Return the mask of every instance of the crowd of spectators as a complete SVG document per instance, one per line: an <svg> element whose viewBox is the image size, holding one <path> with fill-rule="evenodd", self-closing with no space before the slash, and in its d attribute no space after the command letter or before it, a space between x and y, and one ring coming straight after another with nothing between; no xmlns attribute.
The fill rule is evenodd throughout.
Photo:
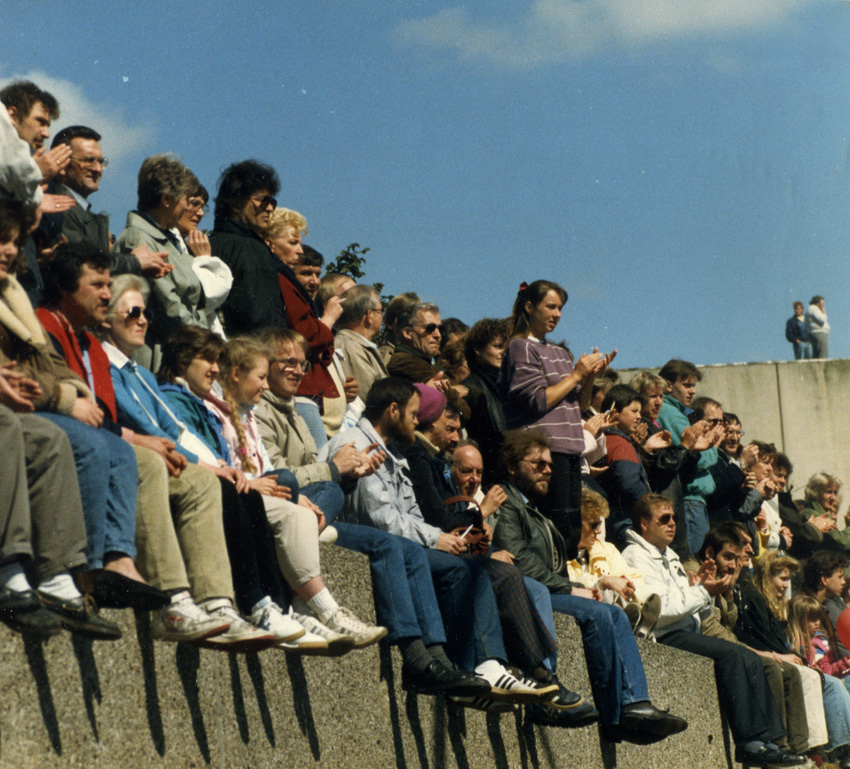
<svg viewBox="0 0 850 769"><path fill-rule="evenodd" d="M36 84L21 81L0 91L0 439L7 459L0 477L0 620L37 641L65 631L104 641L120 637L120 627L100 613L102 607L151 611L153 638L243 654L277 648L291 654L340 655L378 642L398 647L405 691L445 695L462 705L500 714L524 706L527 722L578 729L597 722L605 740L647 744L678 734L688 723L652 704L636 638L653 640L713 660L719 699L741 762L767 767L850 762L850 658L835 629L844 604L850 534L838 523L839 480L823 472L813 477L797 502L786 491L792 462L771 443L744 442L741 421L708 396L695 397L701 373L691 362L674 360L625 384L611 366L617 351L580 354L548 339L557 328L568 293L552 279L520 284L509 317L481 319L469 328L414 292L398 295L384 306L377 290L338 273L322 275L323 255L301 242L309 227L303 214L277 205L280 183L274 168L251 159L230 164L217 182L212 230L199 230L211 195L186 164L171 154L149 156L138 171L138 205L114 239L106 215L91 212L107 164L96 127L68 126L45 145L61 106ZM377 624L366 622L338 603L323 579L319 542L359 551L369 559ZM581 630L592 698L569 689L570 666L558 657L554 611L575 618Z"/></svg>

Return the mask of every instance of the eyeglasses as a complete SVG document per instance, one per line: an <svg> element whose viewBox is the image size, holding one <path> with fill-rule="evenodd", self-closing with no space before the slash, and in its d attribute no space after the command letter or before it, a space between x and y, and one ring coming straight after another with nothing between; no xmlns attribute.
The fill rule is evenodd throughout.
<svg viewBox="0 0 850 769"><path fill-rule="evenodd" d="M438 330L441 336L445 336L445 326L441 324L434 323L430 323L425 325L415 324L411 327L423 329L426 336L431 335Z"/></svg>
<svg viewBox="0 0 850 769"><path fill-rule="evenodd" d="M208 213L210 209L209 205L203 203L203 199L187 199L187 209L194 211L201 210L204 214Z"/></svg>
<svg viewBox="0 0 850 769"><path fill-rule="evenodd" d="M367 312L375 312L381 314L383 314L383 309L381 306L374 308L368 308Z"/></svg>
<svg viewBox="0 0 850 769"><path fill-rule="evenodd" d="M149 310L140 306L134 306L128 310L124 318L125 322L134 321L138 321L143 315L147 321L151 321L151 314Z"/></svg>
<svg viewBox="0 0 850 769"><path fill-rule="evenodd" d="M273 360L274 363L280 365L285 370L293 371L299 367L304 374L308 373L311 367L311 361L307 360L301 360L291 357L289 358L277 358Z"/></svg>
<svg viewBox="0 0 850 769"><path fill-rule="evenodd" d="M671 513L662 514L658 519L657 523L661 525L667 525L673 521L674 515Z"/></svg>
<svg viewBox="0 0 850 769"><path fill-rule="evenodd" d="M105 157L95 157L93 156L77 157L72 156L71 158L82 166L89 167L100 164L102 168L106 168L109 163L109 159Z"/></svg>
<svg viewBox="0 0 850 769"><path fill-rule="evenodd" d="M270 205L273 209L277 208L277 199L269 195L265 195L263 196L251 196L251 201L261 209L267 209Z"/></svg>
<svg viewBox="0 0 850 769"><path fill-rule="evenodd" d="M533 461L525 458L521 461L528 463L532 468L538 472L542 472L547 469L552 469L552 463L548 461L541 459L535 460Z"/></svg>

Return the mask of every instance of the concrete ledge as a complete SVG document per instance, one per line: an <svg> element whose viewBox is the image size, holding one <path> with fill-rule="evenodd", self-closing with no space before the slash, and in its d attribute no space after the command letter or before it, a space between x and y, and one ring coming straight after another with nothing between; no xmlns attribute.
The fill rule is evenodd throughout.
<svg viewBox="0 0 850 769"><path fill-rule="evenodd" d="M312 767L424 769L483 767L537 769L560 767L646 769L676 766L729 767L728 746L719 716L712 663L666 647L640 642L653 702L689 719L688 731L653 746L612 745L601 741L597 729L565 730L524 726L520 714L495 716L462 709L440 698L408 696L400 690L400 655L373 647L339 659L297 658L272 650L246 657L151 641L145 617L126 612L109 612L125 631L121 641L93 643L64 634L43 645L30 645L0 625L0 646L3 662L3 695L0 707L0 769L49 769L134 767L180 769L195 767ZM366 557L332 546L323 546L324 570L333 593L361 616L374 618ZM557 616L560 651L560 673L565 683L590 695L579 632L572 621Z"/></svg>

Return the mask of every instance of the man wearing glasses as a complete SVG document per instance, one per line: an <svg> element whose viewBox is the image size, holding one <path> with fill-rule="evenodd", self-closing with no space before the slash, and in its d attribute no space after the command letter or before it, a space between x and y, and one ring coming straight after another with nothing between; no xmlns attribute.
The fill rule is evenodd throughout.
<svg viewBox="0 0 850 769"><path fill-rule="evenodd" d="M277 206L276 197L280 187L278 175L272 167L253 160L247 160L230 165L222 174L218 183L218 194L215 201L215 223L210 238L211 250L228 265L233 275L233 286L222 308L225 329L229 337L249 333L265 327L287 327L285 307L277 275L277 260L266 244L264 239L270 216Z"/></svg>
<svg viewBox="0 0 850 769"><path fill-rule="evenodd" d="M756 653L745 647L701 634L701 620L710 616L715 596L728 591L734 575L719 576L714 559L706 559L696 573L689 578L677 554L669 546L675 536L676 524L672 504L665 496L649 493L637 501L632 514L633 528L625 533L627 544L622 554L628 564L642 573L648 589L661 597L661 612L652 634L661 643L714 660L719 703L728 721L736 747L735 761L756 766L792 766L806 763L805 757L789 753L775 744L786 736L781 717L770 690L761 661Z"/></svg>
<svg viewBox="0 0 850 769"><path fill-rule="evenodd" d="M432 363L440 351L440 344L444 334L439 308L433 303L414 303L403 309L398 318L399 342L387 366L390 375L404 378L416 383L428 384L445 392L450 389L450 384Z"/></svg>

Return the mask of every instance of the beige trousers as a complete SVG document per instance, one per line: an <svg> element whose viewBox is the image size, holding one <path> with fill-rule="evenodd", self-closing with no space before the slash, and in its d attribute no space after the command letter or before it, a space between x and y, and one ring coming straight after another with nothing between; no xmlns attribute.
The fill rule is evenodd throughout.
<svg viewBox="0 0 850 769"><path fill-rule="evenodd" d="M318 518L314 512L290 501L274 497L262 495L268 521L272 531L278 564L287 584L294 589L299 587L321 574L318 538Z"/></svg>

